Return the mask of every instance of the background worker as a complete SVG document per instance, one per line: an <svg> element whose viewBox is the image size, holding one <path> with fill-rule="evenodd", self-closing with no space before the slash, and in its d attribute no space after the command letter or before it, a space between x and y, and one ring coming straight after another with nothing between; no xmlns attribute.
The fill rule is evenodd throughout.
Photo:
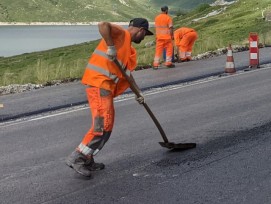
<svg viewBox="0 0 271 204"><path fill-rule="evenodd" d="M155 19L156 42L156 48L154 60L153 65L153 69L157 69L159 65L160 61L160 58L163 52L163 49L166 49L166 56L165 65L169 68L175 67L175 66L172 62L173 46L173 42L172 42L174 38L173 33L173 24L172 19L168 14L168 6L164 6L162 7L161 8L161 12Z"/></svg>
<svg viewBox="0 0 271 204"><path fill-rule="evenodd" d="M85 135L82 141L66 160L66 164L80 174L89 177L91 176L91 171L100 170L106 167L101 163L95 163L93 158L103 147L110 137L113 128L114 120L114 111L113 98L121 94L129 87L129 83L121 73L118 67L113 60L117 59L122 66L126 73L130 76L132 81L134 80L130 72L136 68L136 62L137 60L136 51L131 44L133 42L138 44L143 40L146 35L153 35L153 33L148 30L149 24L147 20L142 18L136 18L131 20L127 31L120 26L112 24L108 22L100 22L98 26L102 39L90 57L82 79L82 83L88 86L86 92L92 115L92 126L88 132ZM140 104L144 103L144 99L142 95L135 98Z"/></svg>
<svg viewBox="0 0 271 204"><path fill-rule="evenodd" d="M183 61L181 62L193 60L192 59L192 51L194 44L198 37L198 35L196 31L194 29L185 27L182 27L174 31L174 36L175 44L177 51L178 61Z"/></svg>

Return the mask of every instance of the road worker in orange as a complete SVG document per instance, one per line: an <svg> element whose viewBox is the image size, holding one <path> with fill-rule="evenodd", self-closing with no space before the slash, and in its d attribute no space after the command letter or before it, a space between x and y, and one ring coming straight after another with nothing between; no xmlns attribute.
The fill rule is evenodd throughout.
<svg viewBox="0 0 271 204"><path fill-rule="evenodd" d="M182 27L174 31L174 36L175 44L177 51L178 61L185 62L183 61L188 61L192 60L192 51L194 44L198 37L198 35L196 31L194 29L186 27Z"/></svg>
<svg viewBox="0 0 271 204"><path fill-rule="evenodd" d="M168 6L164 6L162 7L161 8L161 12L155 19L156 42L156 48L154 60L153 65L153 69L157 70L158 67L160 63L159 61L164 49L166 49L166 58L165 63L166 67L171 68L175 67L176 66L172 63L173 47L173 42L172 42L174 38L173 31L173 24L172 19L168 14Z"/></svg>
<svg viewBox="0 0 271 204"><path fill-rule="evenodd" d="M136 67L137 56L136 55L136 51L132 46L132 42L139 44L143 40L145 36L154 34L149 30L149 24L147 20L143 18L135 18L130 21L129 27L125 30L120 26L107 22L100 22L98 26L102 39L90 57L81 82L87 86L86 91L87 96L92 115L92 126L79 145L66 160L66 164L80 174L84 176L91 177L91 171L104 169L104 164L100 163L95 163L93 158L103 147L108 140L112 131L114 122L114 111L113 98L121 94L129 87L129 83L121 73L118 67L113 60L117 59L127 74L134 80L130 72L132 72ZM144 99L142 95L135 98L140 104L144 103Z"/></svg>

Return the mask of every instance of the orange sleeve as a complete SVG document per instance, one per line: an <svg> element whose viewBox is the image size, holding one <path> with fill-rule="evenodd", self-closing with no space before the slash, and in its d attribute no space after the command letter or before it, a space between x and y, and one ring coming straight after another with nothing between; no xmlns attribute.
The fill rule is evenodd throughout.
<svg viewBox="0 0 271 204"><path fill-rule="evenodd" d="M131 45L131 53L128 59L127 66L127 70L128 68L131 72L132 71L136 68L137 64L137 54L135 48L134 49Z"/></svg>

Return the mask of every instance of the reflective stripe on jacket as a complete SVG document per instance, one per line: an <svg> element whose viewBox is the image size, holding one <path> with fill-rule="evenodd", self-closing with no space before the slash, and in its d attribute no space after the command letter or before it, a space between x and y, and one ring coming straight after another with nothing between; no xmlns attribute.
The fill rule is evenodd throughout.
<svg viewBox="0 0 271 204"><path fill-rule="evenodd" d="M106 54L107 48L106 42L102 39L101 41L94 51L89 59L88 63L86 67L85 72L82 79L82 83L84 84L109 90L113 93L114 97L119 95L125 91L129 86L129 84L125 78L121 73L114 61L111 61ZM129 77L131 71L133 71L136 67L136 51L131 45L131 36L128 31L123 29L123 34L116 36L112 36L117 52L117 59L122 66L125 70Z"/></svg>
<svg viewBox="0 0 271 204"><path fill-rule="evenodd" d="M157 16L156 16L155 20L156 38L159 39L171 39L170 28L174 26L173 25L172 20L170 16L164 13L162 13Z"/></svg>

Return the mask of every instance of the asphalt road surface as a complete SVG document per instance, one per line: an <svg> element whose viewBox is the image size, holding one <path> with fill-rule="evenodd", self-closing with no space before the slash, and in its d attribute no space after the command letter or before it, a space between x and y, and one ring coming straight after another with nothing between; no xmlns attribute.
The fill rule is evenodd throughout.
<svg viewBox="0 0 271 204"><path fill-rule="evenodd" d="M90 114L88 107L83 105L18 120L0 123L0 203L106 203L181 203L185 204L196 203L231 203L258 204L271 203L271 103L270 87L271 81L271 68L262 68L251 71L225 77L216 77L188 84L178 84L155 89L145 92L146 101L162 125L170 141L175 142L197 142L197 148L181 152L169 151L158 144L162 139L154 124L142 106L136 103L132 95L117 99L115 103L116 112L115 125L111 138L100 153L95 157L96 161L105 163L106 169L94 173L91 179L84 178L65 165L64 160L79 143L91 124Z"/></svg>
<svg viewBox="0 0 271 204"><path fill-rule="evenodd" d="M48 111L56 110L60 108L71 107L71 106L85 104L87 100L85 93L85 88L79 81L74 83L64 84L58 86L46 87L45 88L13 95L5 95L0 97L0 103L4 104L4 108L0 110L0 122L15 119ZM226 55L198 61L192 61L188 63L176 63L177 67L174 69L161 69L156 72L151 69L137 71L133 73L139 87L143 90L147 90L151 88L174 84L184 83L212 76L216 76L224 73L226 61ZM249 52L239 52L233 54L234 58L235 67L237 71L240 71L248 68L249 64ZM260 63L263 64L271 63L271 47L259 49Z"/></svg>

